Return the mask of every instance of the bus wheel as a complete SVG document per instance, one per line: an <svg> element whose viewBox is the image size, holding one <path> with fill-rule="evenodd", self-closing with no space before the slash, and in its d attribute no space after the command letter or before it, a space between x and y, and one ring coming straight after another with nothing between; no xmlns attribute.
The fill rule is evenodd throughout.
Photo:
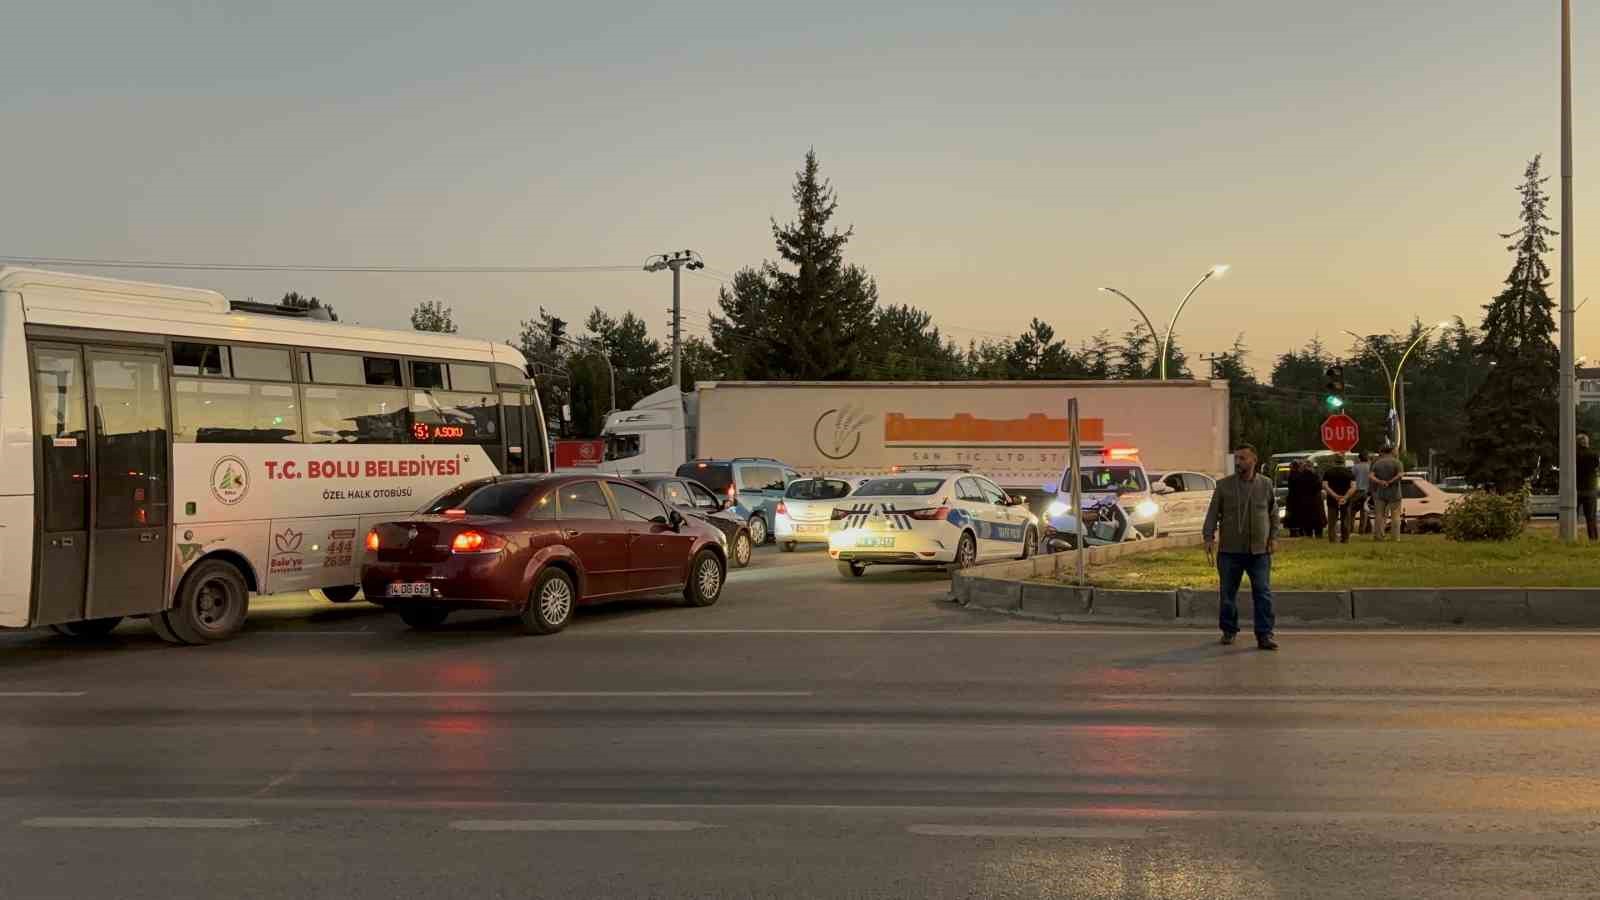
<svg viewBox="0 0 1600 900"><path fill-rule="evenodd" d="M338 604L347 603L355 599L360 590L360 585L346 585L320 588L320 590L324 597L330 602Z"/></svg>
<svg viewBox="0 0 1600 900"><path fill-rule="evenodd" d="M52 630L63 636L75 638L100 638L108 635L123 621L122 617L118 616L55 625L51 626Z"/></svg>
<svg viewBox="0 0 1600 900"><path fill-rule="evenodd" d="M248 586L243 576L235 566L227 562L213 559L197 564L185 577L179 587L175 608L159 614L177 642L187 644L205 644L230 638L241 628L248 610Z"/></svg>

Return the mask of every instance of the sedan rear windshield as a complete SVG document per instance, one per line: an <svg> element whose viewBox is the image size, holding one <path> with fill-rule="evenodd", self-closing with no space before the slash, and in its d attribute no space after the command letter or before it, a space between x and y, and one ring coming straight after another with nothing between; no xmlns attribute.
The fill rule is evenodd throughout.
<svg viewBox="0 0 1600 900"><path fill-rule="evenodd" d="M854 493L865 496L928 496L937 492L948 480L947 478L929 477L895 477L875 479L866 482Z"/></svg>
<svg viewBox="0 0 1600 900"><path fill-rule="evenodd" d="M482 484L465 494L459 489L446 494L424 511L440 515L448 510L460 509L471 515L510 517L539 483L530 479Z"/></svg>
<svg viewBox="0 0 1600 900"><path fill-rule="evenodd" d="M1086 492L1099 493L1115 491L1119 494L1144 492L1149 489L1143 470L1136 466L1086 466L1081 469L1082 490Z"/></svg>
<svg viewBox="0 0 1600 900"><path fill-rule="evenodd" d="M801 479L791 483L785 493L786 498L805 501L841 499L850 493L850 486L848 482L830 479Z"/></svg>
<svg viewBox="0 0 1600 900"><path fill-rule="evenodd" d="M700 482L719 495L726 493L733 482L732 467L726 463L686 463L678 468L676 474L681 477L692 478Z"/></svg>

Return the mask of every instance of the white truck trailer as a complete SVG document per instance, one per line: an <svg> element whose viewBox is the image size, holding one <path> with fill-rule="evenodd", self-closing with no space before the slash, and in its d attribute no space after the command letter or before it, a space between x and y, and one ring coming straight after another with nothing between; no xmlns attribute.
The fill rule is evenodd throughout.
<svg viewBox="0 0 1600 900"><path fill-rule="evenodd" d="M1084 448L1134 448L1151 471L1222 472L1229 466L1229 393L1226 381L1176 380L1172 381L783 382L710 382L682 395L670 387L646 398L630 410L611 413L605 424L606 453L601 469L618 474L673 471L685 461L700 458L768 457L779 459L804 474L872 475L920 466L968 465L1012 492L1038 497L1060 481L1068 460L1067 400L1078 398Z"/></svg>

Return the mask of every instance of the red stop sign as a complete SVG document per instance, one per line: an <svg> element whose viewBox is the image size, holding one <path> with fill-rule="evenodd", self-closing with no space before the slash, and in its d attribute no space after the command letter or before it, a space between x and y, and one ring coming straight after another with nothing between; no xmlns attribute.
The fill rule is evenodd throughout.
<svg viewBox="0 0 1600 900"><path fill-rule="evenodd" d="M1355 420L1342 413L1329 416L1321 426L1321 434L1324 445L1332 452L1346 453L1353 449L1359 441L1359 428Z"/></svg>

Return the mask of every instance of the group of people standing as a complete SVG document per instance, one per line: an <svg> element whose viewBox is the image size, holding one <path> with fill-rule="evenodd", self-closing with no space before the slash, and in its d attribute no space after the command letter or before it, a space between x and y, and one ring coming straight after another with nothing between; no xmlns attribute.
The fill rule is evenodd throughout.
<svg viewBox="0 0 1600 900"><path fill-rule="evenodd" d="M1369 529L1368 496L1373 499L1371 515L1376 520L1375 539L1381 541L1389 537L1399 540L1402 468L1392 448L1385 445L1376 461L1370 461L1367 452L1360 453L1354 466L1345 465L1343 460L1320 471L1311 460L1292 461L1286 482L1288 492L1284 525L1293 537L1326 537L1331 542L1347 543L1353 530L1363 533Z"/></svg>

